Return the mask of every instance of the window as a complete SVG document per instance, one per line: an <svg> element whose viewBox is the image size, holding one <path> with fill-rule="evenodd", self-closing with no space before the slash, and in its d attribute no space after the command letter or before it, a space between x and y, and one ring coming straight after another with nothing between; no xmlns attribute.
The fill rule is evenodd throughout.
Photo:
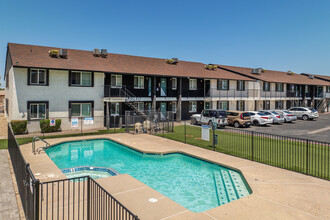
<svg viewBox="0 0 330 220"><path fill-rule="evenodd" d="M197 79L189 79L189 90L197 90Z"/></svg>
<svg viewBox="0 0 330 220"><path fill-rule="evenodd" d="M229 110L229 101L218 101L218 107L217 105L218 109L225 110Z"/></svg>
<svg viewBox="0 0 330 220"><path fill-rule="evenodd" d="M264 82L263 85L263 91L270 91L270 83L268 82Z"/></svg>
<svg viewBox="0 0 330 220"><path fill-rule="evenodd" d="M237 81L237 90L240 91L244 91L245 89L245 81Z"/></svg>
<svg viewBox="0 0 330 220"><path fill-rule="evenodd" d="M111 75L111 88L121 88L122 86L122 75Z"/></svg>
<svg viewBox="0 0 330 220"><path fill-rule="evenodd" d="M172 78L172 90L176 90L177 88L177 78Z"/></svg>
<svg viewBox="0 0 330 220"><path fill-rule="evenodd" d="M176 109L177 105L176 107L177 103L178 102L172 102L172 112L175 113L176 113L177 110Z"/></svg>
<svg viewBox="0 0 330 220"><path fill-rule="evenodd" d="M144 111L144 102L138 102L137 105L138 110L140 111Z"/></svg>
<svg viewBox="0 0 330 220"><path fill-rule="evenodd" d="M110 112L111 116L119 115L120 107L119 108L119 103L111 103L110 108Z"/></svg>
<svg viewBox="0 0 330 220"><path fill-rule="evenodd" d="M240 111L244 111L245 109L245 101L237 101L237 110Z"/></svg>
<svg viewBox="0 0 330 220"><path fill-rule="evenodd" d="M190 101L189 104L189 112L196 112L197 110L197 102L195 101Z"/></svg>
<svg viewBox="0 0 330 220"><path fill-rule="evenodd" d="M210 102L204 102L204 109L210 109L210 104L211 106Z"/></svg>
<svg viewBox="0 0 330 220"><path fill-rule="evenodd" d="M47 85L47 71L44 69L29 69L28 80L28 85Z"/></svg>
<svg viewBox="0 0 330 220"><path fill-rule="evenodd" d="M69 101L69 117L93 117L94 113L94 102L92 101Z"/></svg>
<svg viewBox="0 0 330 220"><path fill-rule="evenodd" d="M276 91L279 92L283 92L284 90L284 88L283 83L276 83Z"/></svg>
<svg viewBox="0 0 330 220"><path fill-rule="evenodd" d="M218 90L229 90L229 80L224 80L218 79L217 82L217 86Z"/></svg>
<svg viewBox="0 0 330 220"><path fill-rule="evenodd" d="M326 92L329 93L330 93L330 86L327 86L326 88Z"/></svg>
<svg viewBox="0 0 330 220"><path fill-rule="evenodd" d="M283 106L284 102L282 101L275 101L275 109L283 109Z"/></svg>
<svg viewBox="0 0 330 220"><path fill-rule="evenodd" d="M264 102L263 100L263 110L270 110L270 101L269 100L265 100Z"/></svg>
<svg viewBox="0 0 330 220"><path fill-rule="evenodd" d="M144 89L144 76L134 76L134 88L137 89Z"/></svg>
<svg viewBox="0 0 330 220"><path fill-rule="evenodd" d="M89 87L93 86L93 76L92 72L86 72L72 71L70 72L69 81L70 81L69 84L71 86L87 86L85 87L91 86Z"/></svg>
<svg viewBox="0 0 330 220"><path fill-rule="evenodd" d="M28 120L33 120L44 119L48 118L48 101L28 101L27 104L27 112Z"/></svg>

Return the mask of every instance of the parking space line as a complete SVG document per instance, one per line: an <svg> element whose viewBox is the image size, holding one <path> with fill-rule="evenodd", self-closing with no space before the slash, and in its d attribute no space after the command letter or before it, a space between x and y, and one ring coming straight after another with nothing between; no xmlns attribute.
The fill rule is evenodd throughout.
<svg viewBox="0 0 330 220"><path fill-rule="evenodd" d="M310 134L314 134L322 132L329 130L330 130L330 126L323 128L308 132L306 133Z"/></svg>

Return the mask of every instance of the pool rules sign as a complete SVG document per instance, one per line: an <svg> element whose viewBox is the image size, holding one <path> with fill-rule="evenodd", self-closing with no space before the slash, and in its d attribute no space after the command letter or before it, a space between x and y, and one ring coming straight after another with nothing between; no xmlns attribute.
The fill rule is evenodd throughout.
<svg viewBox="0 0 330 220"><path fill-rule="evenodd" d="M201 134L201 139L207 141L209 141L209 136L210 138L209 131L210 130L208 125L202 125Z"/></svg>
<svg viewBox="0 0 330 220"><path fill-rule="evenodd" d="M55 126L56 122L55 119L50 119L50 126Z"/></svg>

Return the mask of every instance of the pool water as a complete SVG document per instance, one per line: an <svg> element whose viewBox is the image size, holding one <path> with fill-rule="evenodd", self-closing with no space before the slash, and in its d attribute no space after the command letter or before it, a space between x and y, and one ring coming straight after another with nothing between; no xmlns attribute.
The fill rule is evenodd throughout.
<svg viewBox="0 0 330 220"><path fill-rule="evenodd" d="M48 155L60 169L64 169L87 166L104 167L113 169L122 174L128 174L161 193L186 208L194 212L202 212L240 198L249 195L251 191L240 173L236 171L217 165L182 154L176 153L164 155L158 155L144 154L112 141L101 139L99 140L92 140L69 142L60 144L45 150Z"/></svg>

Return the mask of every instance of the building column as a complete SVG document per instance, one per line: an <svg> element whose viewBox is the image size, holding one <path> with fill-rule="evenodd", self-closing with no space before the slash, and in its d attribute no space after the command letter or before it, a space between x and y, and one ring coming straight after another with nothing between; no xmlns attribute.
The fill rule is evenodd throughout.
<svg viewBox="0 0 330 220"><path fill-rule="evenodd" d="M182 78L179 78L179 84L177 100L176 116L176 121L180 122L182 117Z"/></svg>
<svg viewBox="0 0 330 220"><path fill-rule="evenodd" d="M109 119L110 111L110 102L106 102L106 126L108 130L110 125L109 123L111 121L109 120L110 118Z"/></svg>
<svg viewBox="0 0 330 220"><path fill-rule="evenodd" d="M156 110L156 87L157 89L156 80L156 76L153 77L152 90L152 111L156 112L157 108Z"/></svg>

